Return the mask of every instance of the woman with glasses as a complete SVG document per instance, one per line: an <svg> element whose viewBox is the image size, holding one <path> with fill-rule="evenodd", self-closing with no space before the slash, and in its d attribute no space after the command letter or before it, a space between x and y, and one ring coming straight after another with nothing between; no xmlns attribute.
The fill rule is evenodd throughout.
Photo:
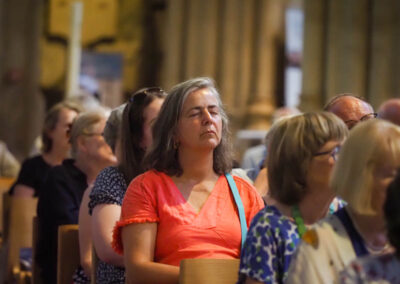
<svg viewBox="0 0 400 284"><path fill-rule="evenodd" d="M330 206L335 196L329 185L329 179L338 154L338 149L349 133L343 121L333 114L325 112L318 113L306 113L287 118L283 118L274 123L267 136L267 145L269 152L266 163L268 171L269 192L270 196L268 205L255 216L251 224L241 256L239 275L239 283L283 283L287 276L287 271L293 254L301 238L305 233L309 226L326 216L330 210Z"/></svg>
<svg viewBox="0 0 400 284"><path fill-rule="evenodd" d="M316 227L306 233L291 264L287 283L336 283L338 279L338 273L356 257L371 255L381 255L391 251L391 247L386 236L386 228L384 218L383 206L386 196L386 189L395 176L396 170L400 165L400 128L394 124L378 119L364 122L354 127L340 151L340 156L334 168L331 182L331 186L335 193L347 202L347 206L319 223Z"/></svg>
<svg viewBox="0 0 400 284"><path fill-rule="evenodd" d="M12 195L20 197L37 197L42 187L48 171L52 166L61 165L62 161L68 157L71 146L69 142L69 132L73 121L81 110L80 106L70 102L62 102L53 106L46 115L42 133L42 141L43 145L42 150L43 154L30 158L26 159L23 163L16 182L11 191Z"/></svg>
<svg viewBox="0 0 400 284"><path fill-rule="evenodd" d="M112 236L112 230L116 222L120 218L122 202L127 186L134 177L144 172L143 159L145 152L152 144L152 126L157 116L167 94L162 89L155 87L141 89L133 94L123 108L116 110L115 115L118 116L112 128L110 120L105 129L113 129L113 135L105 135L106 137L112 136L112 148L116 154L118 159L118 165L105 168L97 177L93 189L90 194L89 211L91 215L92 235L93 244L99 259L98 266L94 268L96 275L96 283L125 283L125 270L122 256L113 251L111 246Z"/></svg>
<svg viewBox="0 0 400 284"><path fill-rule="evenodd" d="M240 177L225 175L232 170L232 155L229 142L228 121L217 91L212 80L208 78L195 78L177 85L171 90L164 103L153 128L153 144L145 160L150 169L143 174L138 176L130 183L123 201L121 217L114 230L113 241L115 250L123 254L126 269L127 283L178 283L180 260L188 258L220 258L231 259L240 257L242 233L238 211L227 179L231 180L240 196L243 206L243 219L248 225L252 218L263 206L262 199L251 185Z"/></svg>

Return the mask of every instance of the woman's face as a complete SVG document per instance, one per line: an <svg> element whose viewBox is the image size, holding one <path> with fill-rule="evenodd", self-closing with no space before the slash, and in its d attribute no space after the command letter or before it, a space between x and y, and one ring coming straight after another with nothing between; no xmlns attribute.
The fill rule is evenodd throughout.
<svg viewBox="0 0 400 284"><path fill-rule="evenodd" d="M372 208L379 216L383 216L383 206L386 198L387 190L388 185L392 182L396 175L396 171L397 167L393 165L393 163L387 162L382 165L377 166L374 171L373 178L372 186L373 186L371 202ZM387 160L390 161L390 159Z"/></svg>
<svg viewBox="0 0 400 284"><path fill-rule="evenodd" d="M332 171L334 165L336 161L336 155L337 147L341 145L341 141L334 140L330 140L321 147L317 153L315 153L310 162L307 174L307 185L314 184L321 185L321 188L325 188L329 186L329 181Z"/></svg>
<svg viewBox="0 0 400 284"><path fill-rule="evenodd" d="M83 140L84 150L87 158L103 168L112 165L114 165L118 162L110 147L105 141L103 134L104 129L106 121L103 120L93 126L89 134L84 136L84 142Z"/></svg>
<svg viewBox="0 0 400 284"><path fill-rule="evenodd" d="M55 128L48 133L49 136L52 140L52 147L56 147L59 149L61 148L66 150L70 149L70 146L68 133L77 114L78 113L73 110L65 108L64 108L59 111L57 125L56 123Z"/></svg>
<svg viewBox="0 0 400 284"><path fill-rule="evenodd" d="M203 88L192 93L188 96L183 105L181 116L178 123L178 132L176 138L180 150L187 149L196 150L213 150L221 143L222 124L222 120L217 98L214 95L208 88Z"/></svg>
<svg viewBox="0 0 400 284"><path fill-rule="evenodd" d="M143 137L141 142L140 145L141 148L146 149L151 145L153 141L152 132L152 127L157 117L162 105L164 101L164 99L158 98L156 98L144 109L143 114L144 119L143 128Z"/></svg>

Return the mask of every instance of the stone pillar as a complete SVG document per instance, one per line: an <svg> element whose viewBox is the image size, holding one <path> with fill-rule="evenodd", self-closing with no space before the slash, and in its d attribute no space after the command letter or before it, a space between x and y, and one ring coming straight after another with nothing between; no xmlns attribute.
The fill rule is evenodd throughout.
<svg viewBox="0 0 400 284"><path fill-rule="evenodd" d="M168 7L166 13L166 17L164 29L162 33L163 37L162 41L164 46L165 55L163 65L162 77L161 79L163 88L168 89L181 80L183 76L184 48L184 32L186 28L185 15L187 2L184 0L172 0L168 2Z"/></svg>
<svg viewBox="0 0 400 284"><path fill-rule="evenodd" d="M5 2L2 7L4 10L3 14L4 18L2 30L2 47L1 47L3 59L1 63L3 72L1 75L0 92L0 138L5 140L9 147L20 160L24 159L27 155L35 137L40 134L44 110L44 104L42 96L39 93L38 77L39 71L38 63L39 57L39 37L41 30L41 24L43 8L43 2L40 0L14 0Z"/></svg>
<svg viewBox="0 0 400 284"><path fill-rule="evenodd" d="M305 21L304 26L304 41L303 52L302 69L303 75L301 101L300 108L304 111L309 111L319 109L324 102L324 93L326 62L326 32L327 28L326 17L326 0L307 0L304 4Z"/></svg>
<svg viewBox="0 0 400 284"><path fill-rule="evenodd" d="M277 61L279 54L279 49L283 42L284 6L283 1L271 0L262 0L256 2L256 9L255 18L257 21L255 27L255 43L253 69L252 87L250 91L252 96L248 111L248 119L246 128L257 129L266 129L269 125L269 119L275 107L275 98L277 87Z"/></svg>
<svg viewBox="0 0 400 284"><path fill-rule="evenodd" d="M381 0L379 1L374 1L372 7L372 42L370 64L371 67L369 75L369 88L368 97L370 101L376 108L384 101L392 97L400 97L400 69L400 56L399 52L400 48L400 2L395 0Z"/></svg>
<svg viewBox="0 0 400 284"><path fill-rule="evenodd" d="M328 21L327 55L326 86L325 92L328 98L340 93L348 92L357 94L365 97L367 92L368 56L369 41L368 32L368 0L337 0L333 1L329 1L328 12L329 10Z"/></svg>

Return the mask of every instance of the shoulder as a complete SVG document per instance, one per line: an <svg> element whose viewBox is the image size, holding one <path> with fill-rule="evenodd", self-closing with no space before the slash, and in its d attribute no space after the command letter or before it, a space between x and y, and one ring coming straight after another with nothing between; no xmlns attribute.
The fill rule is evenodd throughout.
<svg viewBox="0 0 400 284"><path fill-rule="evenodd" d="M233 175L233 178L238 189L240 194L248 194L248 195L260 197L254 186L248 181L245 179L239 176L235 175Z"/></svg>
<svg viewBox="0 0 400 284"><path fill-rule="evenodd" d="M125 180L123 175L118 169L118 168L112 166L104 169L100 172L96 178L95 183L104 183L113 182L124 183L125 185Z"/></svg>
<svg viewBox="0 0 400 284"><path fill-rule="evenodd" d="M22 166L25 167L38 166L36 165L43 164L48 165L44 160L42 156L40 155L36 155L38 156L31 157L24 160Z"/></svg>
<svg viewBox="0 0 400 284"><path fill-rule="evenodd" d="M104 169L103 169L96 178L93 189L90 195L92 196L102 192L109 192L121 189L124 193L127 187L125 179L122 173L115 167L108 167Z"/></svg>
<svg viewBox="0 0 400 284"><path fill-rule="evenodd" d="M269 231L273 231L280 235L287 236L289 237L288 231L289 232L295 231L296 227L294 223L290 221L287 217L283 216L276 207L272 206L266 206L256 214L252 221L251 225L251 229L254 230L254 229L259 230L261 227Z"/></svg>
<svg viewBox="0 0 400 284"><path fill-rule="evenodd" d="M129 187L134 186L140 185L151 186L156 186L161 184L159 183L164 183L171 179L170 178L170 177L164 173L154 170L149 170L135 177L131 182L129 186Z"/></svg>

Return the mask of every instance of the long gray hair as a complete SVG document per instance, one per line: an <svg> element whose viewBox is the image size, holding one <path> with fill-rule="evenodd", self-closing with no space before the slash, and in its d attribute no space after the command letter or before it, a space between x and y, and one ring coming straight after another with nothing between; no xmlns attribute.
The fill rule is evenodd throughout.
<svg viewBox="0 0 400 284"><path fill-rule="evenodd" d="M180 118L184 102L190 94L198 90L206 88L210 90L217 100L222 122L222 135L220 144L214 149L213 164L213 168L216 173L221 174L228 172L232 169L233 158L230 140L230 134L228 126L228 118L224 109L218 92L212 79L205 77L201 77L188 80L173 87L169 93L161 109L153 129L153 144L148 154L145 159L145 163L149 169L155 169L171 176L173 175L180 176L183 172L178 157L178 152L174 144L174 139L177 132L178 123Z"/></svg>

